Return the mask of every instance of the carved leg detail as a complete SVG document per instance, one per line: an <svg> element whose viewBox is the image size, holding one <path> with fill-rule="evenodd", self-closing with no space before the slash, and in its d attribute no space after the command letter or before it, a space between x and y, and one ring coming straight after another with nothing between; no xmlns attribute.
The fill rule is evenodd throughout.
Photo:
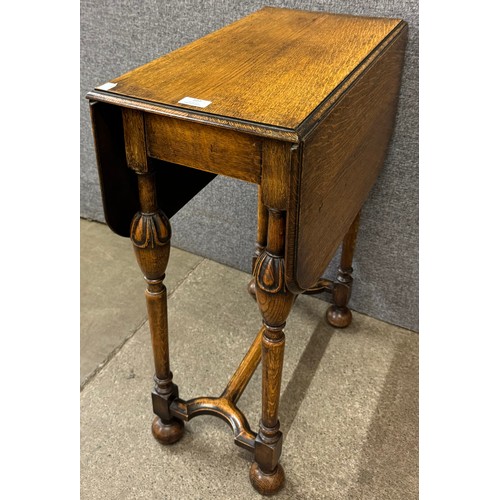
<svg viewBox="0 0 500 500"><path fill-rule="evenodd" d="M327 309L326 318L329 324L334 327L343 328L349 326L352 320L352 314L350 310L347 306L351 296L352 284L353 280L352 275L352 264L357 235L359 224L360 214L358 214L355 219L344 238L342 246L341 260L337 275L333 287L333 304Z"/></svg>
<svg viewBox="0 0 500 500"><path fill-rule="evenodd" d="M268 214L266 206L262 203L262 189L260 185L258 187L258 196L257 219L257 234L255 246L255 253L252 259L252 272L255 268L256 262L261 253L264 251L267 241L268 219ZM255 278L252 278L248 285L248 293L255 298L256 294L255 289Z"/></svg>
<svg viewBox="0 0 500 500"><path fill-rule="evenodd" d="M171 444L182 438L184 423L172 416L169 409L171 401L178 396L178 387L173 383L169 363L167 304L167 291L163 282L170 252L170 244L171 228L167 217L157 206L155 193L154 174L148 173L139 175L139 189L141 204L141 212L137 213L133 220L131 227L131 237L137 261L144 275L147 285L145 293L153 349L155 370L155 385L152 392L153 410L156 415L152 425L152 433L157 440L164 444Z"/></svg>
<svg viewBox="0 0 500 500"><path fill-rule="evenodd" d="M173 417L170 411L170 403L178 394L177 386L173 383L169 363L167 307L167 292L163 282L170 253L171 228L168 218L158 207L154 174L147 156L146 146L144 116L142 112L124 107L122 113L126 157L128 167L137 173L140 210L134 217L131 226L131 238L137 261L147 283L147 288L145 292L155 365L155 385L152 392L153 410L157 417L153 420L152 431L155 438L165 444L170 444L181 438L183 431L183 422Z"/></svg>
<svg viewBox="0 0 500 500"><path fill-rule="evenodd" d="M285 213L269 209L269 221L267 246L257 259L254 271L257 301L262 315L265 329L262 339L262 367L263 371L262 388L262 415L255 443L255 461L250 470L250 479L255 489L260 493L266 495L274 494L283 486L285 477L283 469L278 463L281 453L283 437L280 428L278 413L285 342L284 328L286 319L292 307L295 296L286 289L284 274L284 251Z"/></svg>

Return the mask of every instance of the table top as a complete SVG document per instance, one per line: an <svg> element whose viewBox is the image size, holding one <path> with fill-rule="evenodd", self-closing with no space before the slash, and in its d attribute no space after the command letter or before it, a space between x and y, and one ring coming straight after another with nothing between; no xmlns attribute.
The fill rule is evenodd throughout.
<svg viewBox="0 0 500 500"><path fill-rule="evenodd" d="M396 19L357 17L320 12L309 12L287 9L266 7L228 26L110 81L106 86L97 87L98 92L182 110L185 114L207 115L295 130L307 119L317 113L336 89L361 65L369 58L402 22Z"/></svg>
<svg viewBox="0 0 500 500"><path fill-rule="evenodd" d="M407 33L407 23L396 19L370 18L273 8L264 8L229 26L113 80L89 93L94 134L107 223L119 234L128 236L130 221L138 209L137 180L132 169L149 165L156 170L159 206L169 218L218 174L261 184L263 204L275 210L287 212L284 273L288 289L297 293L310 288L322 274L367 197L382 166L394 125Z"/></svg>

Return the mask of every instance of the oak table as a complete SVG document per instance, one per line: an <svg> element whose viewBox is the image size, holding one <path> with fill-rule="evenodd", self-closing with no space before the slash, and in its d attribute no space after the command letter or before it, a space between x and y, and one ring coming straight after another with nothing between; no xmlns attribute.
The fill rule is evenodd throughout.
<svg viewBox="0 0 500 500"><path fill-rule="evenodd" d="M114 79L88 93L105 216L109 226L117 235L131 237L137 260L147 283L146 298L155 364L152 431L156 439L167 445L182 437L184 422L204 413L224 418L232 427L236 444L255 453L249 476L254 489L263 494L274 494L284 483L284 472L279 462L282 444L278 410L285 341L284 324L298 294L331 291L333 304L327 310L327 321L334 327L347 327L352 320L348 304L351 291L353 253L361 208L383 164L395 117L408 24L398 19L360 17L266 7L226 27ZM252 345L221 395L182 400L172 378L169 362L166 289L163 282L169 257L171 230L169 218L218 175L223 175L258 184L258 224L252 281L248 290L255 296L264 321ZM237 402L262 359L262 412L258 432L252 431ZM342 244L341 262L335 282L320 278L337 249Z"/></svg>

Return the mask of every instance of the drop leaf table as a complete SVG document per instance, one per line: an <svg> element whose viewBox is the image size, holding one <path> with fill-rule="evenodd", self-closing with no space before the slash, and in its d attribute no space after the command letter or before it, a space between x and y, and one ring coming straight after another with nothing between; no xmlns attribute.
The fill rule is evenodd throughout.
<svg viewBox="0 0 500 500"><path fill-rule="evenodd" d="M153 436L166 445L181 439L185 422L203 413L220 417L232 427L236 444L252 452L255 458L250 470L250 482L260 494L275 494L284 483L284 471L279 462L282 445L278 411L285 342L284 324L298 294L331 291L333 304L327 309L327 321L334 327L347 327L352 319L348 306L352 281L352 260L361 208L382 166L394 125L408 25L400 19L360 17L266 7L198 40L95 88L88 94L106 223L117 234L131 238L137 261L147 283L146 300L154 355ZM250 293L255 297L264 321L242 362L220 395L181 399L169 367L167 293L163 282L169 257L171 232L169 218L218 175L223 175L258 185L257 236ZM262 362L262 414L256 433L236 404L260 362ZM339 245L343 247L337 277L333 282L321 277Z"/></svg>

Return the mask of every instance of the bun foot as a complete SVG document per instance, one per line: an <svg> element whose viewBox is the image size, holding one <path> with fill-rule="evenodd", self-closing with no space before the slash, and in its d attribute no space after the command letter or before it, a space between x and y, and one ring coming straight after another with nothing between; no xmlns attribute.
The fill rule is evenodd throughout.
<svg viewBox="0 0 500 500"><path fill-rule="evenodd" d="M184 423L180 420L173 418L169 423L165 423L156 415L152 423L152 433L155 439L162 444L167 445L172 444L176 442L183 436L184 430Z"/></svg>
<svg viewBox="0 0 500 500"><path fill-rule="evenodd" d="M352 318L352 314L349 308L345 307L341 307L332 305L327 309L326 315L326 319L328 323L332 326L336 328L345 328L351 324Z"/></svg>
<svg viewBox="0 0 500 500"><path fill-rule="evenodd" d="M273 473L267 474L262 471L261 470L256 462L254 462L249 470L250 481L255 490L262 495L272 495L278 492L284 484L285 478L284 468L279 463Z"/></svg>
<svg viewBox="0 0 500 500"><path fill-rule="evenodd" d="M256 298L256 293L255 289L256 289L255 279L253 278L252 278L247 287L248 292L255 300Z"/></svg>

